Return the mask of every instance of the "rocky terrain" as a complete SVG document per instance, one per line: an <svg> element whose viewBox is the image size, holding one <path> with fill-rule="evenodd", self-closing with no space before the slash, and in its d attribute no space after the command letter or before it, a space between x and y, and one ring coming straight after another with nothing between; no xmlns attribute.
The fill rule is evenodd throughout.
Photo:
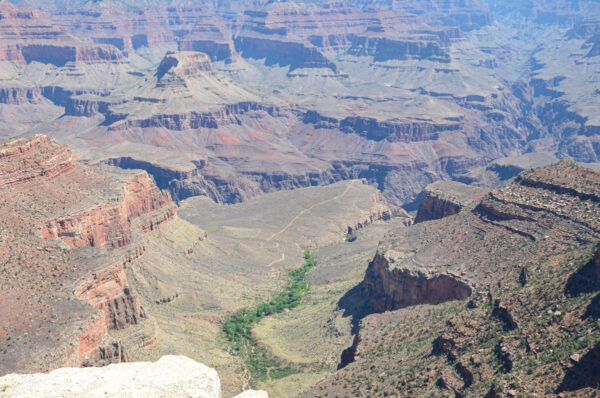
<svg viewBox="0 0 600 398"><path fill-rule="evenodd" d="M456 216L423 223L389 232L379 246L358 289L365 302L361 315L391 311L362 318L354 343L346 353L346 367L307 392L305 396L324 395L383 396L396 393L411 395L512 396L529 395L592 396L596 392L597 344L600 337L596 317L596 257L598 236L596 191L600 174L564 159L558 164L521 173L516 182L491 192L473 209L464 209Z"/></svg>
<svg viewBox="0 0 600 398"><path fill-rule="evenodd" d="M49 371L64 366L100 366L129 361L155 361L167 354L183 354L218 370L226 397L251 388L267 389L272 396L343 396L448 395L452 396L593 395L597 384L596 264L598 181L598 170L600 83L600 8L597 1L393 0L240 0L52 1L2 0L0 8L0 162L0 373Z"/></svg>
<svg viewBox="0 0 600 398"><path fill-rule="evenodd" d="M331 185L270 194L235 206L218 205L206 198L193 198L182 202L179 214L167 191L160 191L146 172L106 166L86 166L74 160L70 147L42 135L0 142L0 166L3 198L2 203L2 306L0 337L1 373L48 371L64 366L99 366L122 362L156 360L166 353L182 353L218 368L224 381L223 389L228 396L264 382L251 377L244 369L245 365L227 346L220 334L221 325L228 315L243 306L251 306L273 295L287 281L287 271L296 267L304 250L344 241L346 235L380 222L410 223L410 217L402 210L391 206L379 192L361 179Z"/></svg>
<svg viewBox="0 0 600 398"><path fill-rule="evenodd" d="M0 61L10 61L16 63L28 63L36 62L58 66L63 66L69 62L90 62L106 60L118 61L122 58L120 52L111 46L90 45L68 34L65 30L48 20L42 12L32 9L21 9L8 1L4 0L0 4L0 13L1 17L0 34L2 38L2 47L0 51Z"/></svg>
<svg viewBox="0 0 600 398"><path fill-rule="evenodd" d="M124 269L145 253L145 248L134 235L152 230L174 217L176 212L168 194L159 191L145 172L123 172L116 169L91 169L74 161L70 148L44 136L37 136L6 141L0 144L0 167L3 203L2 230L2 313L1 334L2 372L13 371L48 370L61 365L75 366L119 362L127 359L126 350L121 341L110 336L109 331L133 328L147 318L135 291L131 290Z"/></svg>
<svg viewBox="0 0 600 398"><path fill-rule="evenodd" d="M440 181L430 185L424 190L415 219L415 223L442 218L459 213L462 210L469 207L474 208L481 198L488 192L484 189L473 187L458 182Z"/></svg>
<svg viewBox="0 0 600 398"><path fill-rule="evenodd" d="M203 1L191 7L177 1L149 2L51 2L15 1L21 8L3 1L3 29L18 48L45 48L50 37L60 49L44 52L57 59L36 59L16 50L4 62L0 79L0 133L6 136L39 133L61 138L76 149L84 161L144 169L177 201L201 194L221 203L236 203L278 190L328 184L355 178L365 178L396 205L412 203L426 186L437 180L481 181L476 173L493 160L533 153L572 157L579 161L596 162L594 109L598 98L594 66L595 2L585 1L544 18L489 1L475 2L353 1L337 2ZM547 5L535 2L537 13ZM60 55L66 47L75 55Z"/></svg>

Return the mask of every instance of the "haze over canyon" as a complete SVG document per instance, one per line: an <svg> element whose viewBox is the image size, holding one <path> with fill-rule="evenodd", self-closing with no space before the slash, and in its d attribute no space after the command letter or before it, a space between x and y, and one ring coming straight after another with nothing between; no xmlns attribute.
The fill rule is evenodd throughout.
<svg viewBox="0 0 600 398"><path fill-rule="evenodd" d="M183 395L214 397L350 397L449 396L456 397L597 396L600 382L600 95L600 3L593 0L235 0L0 0L0 396L117 396L146 390L145 396Z"/></svg>

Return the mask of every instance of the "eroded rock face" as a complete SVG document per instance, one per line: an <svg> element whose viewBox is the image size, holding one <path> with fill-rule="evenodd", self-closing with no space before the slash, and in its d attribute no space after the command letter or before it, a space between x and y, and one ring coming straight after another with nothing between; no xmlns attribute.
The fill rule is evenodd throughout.
<svg viewBox="0 0 600 398"><path fill-rule="evenodd" d="M46 137L39 135L40 136L22 138L17 140L3 141L0 145L0 187L4 187L27 182L39 178L47 178L51 179L59 175L68 173L73 167L73 158L70 148Z"/></svg>
<svg viewBox="0 0 600 398"><path fill-rule="evenodd" d="M406 230L392 231L380 244L377 254L369 266L362 286L374 311L382 311L420 304L436 304L446 301L465 298L486 283L494 273L498 275L514 267L521 273L525 259L537 253L549 252L595 241L600 235L596 220L596 207L590 204L600 201L600 194L597 183L600 179L600 173L587 169L567 158L556 164L523 172L515 183L493 191L484 197L474 209L466 208L455 217L418 223ZM509 328L517 328L518 320L506 315L502 304L497 303L497 312L507 323Z"/></svg>
<svg viewBox="0 0 600 398"><path fill-rule="evenodd" d="M157 69L156 74L159 82L170 71L176 76L184 78L185 77L192 77L200 72L215 72L212 64L209 58L206 54L199 52L168 52L163 59Z"/></svg>
<svg viewBox="0 0 600 398"><path fill-rule="evenodd" d="M425 190L415 219L415 223L442 218L458 213L464 208L469 207L474 208L475 206L487 192L487 190L468 186L457 182L442 181L429 185Z"/></svg>
<svg viewBox="0 0 600 398"><path fill-rule="evenodd" d="M438 304L448 301L465 299L471 295L472 287L455 277L444 274L429 274L415 270L396 268L390 268L388 260L379 252L368 267L363 284L364 294L369 297L371 309L376 312L382 312L422 304Z"/></svg>
<svg viewBox="0 0 600 398"><path fill-rule="evenodd" d="M516 181L486 195L475 209L466 209L451 217L421 223L389 231L382 241L362 283L363 293L373 312L360 320L360 342L351 346L346 353L345 362L351 359L354 351L354 361L301 395L309 397L319 394L357 395L357 389L366 394L376 388L389 395L398 394L409 396L443 395L472 396L565 395L581 397L593 395L598 383L598 331L596 327L599 306L598 263L600 173L565 159L555 164L522 172ZM458 299L468 297L459 282L471 287L469 299L441 304L444 294L451 293ZM373 382L372 388L350 383L363 375ZM519 385L506 394L508 384L502 384L507 378L519 378ZM414 380L406 381L403 375L416 369L422 370ZM559 356L546 356L556 347L564 347ZM421 345L424 337L432 344ZM493 382L494 386L485 386L485 380ZM349 382L346 388L340 380Z"/></svg>
<svg viewBox="0 0 600 398"><path fill-rule="evenodd" d="M24 63L38 62L58 66L63 66L70 62L122 61L123 56L114 46L90 45L73 37L47 19L44 13L38 10L24 8L20 8L7 1L1 1L0 6L0 36L1 40L0 51L0 60Z"/></svg>
<svg viewBox="0 0 600 398"><path fill-rule="evenodd" d="M111 266L94 273L90 279L82 283L77 289L75 293L78 298L86 301L96 308L103 311L103 315L98 317L88 328L79 339L78 359L82 362L97 363L97 359L106 361L106 349L100 344L104 341L109 330L118 330L123 329L130 325L134 325L147 317L146 313L140 304L137 294L128 286L125 271L126 266L131 265L135 260L143 255L144 248L140 247L130 253L120 261ZM116 352L123 358L123 347L118 344ZM97 357L95 362L89 358Z"/></svg>
<svg viewBox="0 0 600 398"><path fill-rule="evenodd" d="M176 209L171 202L168 193L160 191L145 172L136 176L128 182L123 194L116 203L111 205L100 204L76 214L49 221L42 226L42 236L48 239L60 239L72 248L91 246L95 247L106 245L113 248L122 247L132 242L130 221L143 215L145 224L144 229L151 230L162 223L171 219L176 215ZM159 210L164 210L153 217L149 213Z"/></svg>
<svg viewBox="0 0 600 398"><path fill-rule="evenodd" d="M15 279L0 277L2 307L0 319L0 343L5 360L0 365L0 372L42 370L50 370L59 366L98 366L128 360L127 347L120 338L128 335L128 327L138 337L133 344L151 345L155 340L150 329L133 330L148 318L135 292L128 283L125 270L144 254L145 249L135 236L156 229L176 216L176 207L171 201L168 193L160 191L146 172L127 172L113 168L91 168L73 161L69 147L40 135L0 142L0 193L5 204L2 208L2 233L0 237L0 258L14 263ZM12 344L11 339L28 339L27 345L17 346ZM112 337L110 331L121 331L121 337ZM32 328L34 318L38 327ZM47 344L50 337L54 344Z"/></svg>

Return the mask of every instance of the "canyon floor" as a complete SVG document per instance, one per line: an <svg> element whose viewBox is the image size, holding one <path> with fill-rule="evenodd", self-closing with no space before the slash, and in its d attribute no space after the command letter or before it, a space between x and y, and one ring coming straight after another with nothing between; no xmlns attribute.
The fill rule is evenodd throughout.
<svg viewBox="0 0 600 398"><path fill-rule="evenodd" d="M287 396L306 388L338 367L340 352L352 342L350 320L335 304L347 287L358 282L382 232L394 225L408 225L412 219L402 210L391 206L378 191L359 179L326 186L273 193L236 205L219 205L207 198L189 198L176 209L167 193L159 191L144 171L126 171L110 166L84 166L73 160L69 147L42 136L3 142L2 177L6 198L4 224L5 246L2 337L3 371L41 371L67 365L102 365L110 362L156 360L166 353L184 354L218 369L226 395L256 386L273 392L273 396ZM310 293L303 298L299 318L286 312L274 321L283 329L266 327L270 332L264 336L257 331L257 343L266 348L272 358L294 368L294 375L279 380L253 377L222 335L222 324L229 314L242 307L253 307L275 296L287 281L287 272L300 266L304 250L313 250L319 266L309 278ZM285 340L292 351L312 333L318 333L311 339L320 346L323 358L310 358L285 351ZM321 259L320 247L355 252L359 259L349 264ZM288 334L293 319L311 319L304 336ZM350 235L359 238L352 242L343 242ZM361 237L367 228L373 233Z"/></svg>
<svg viewBox="0 0 600 398"><path fill-rule="evenodd" d="M600 7L598 1L394 0L236 0L68 1L0 0L0 374L46 372L63 367L103 366L122 362L155 361L167 354L185 355L218 370L225 397L250 389L265 389L274 397L308 396L597 396L599 367L598 274L600 147Z"/></svg>

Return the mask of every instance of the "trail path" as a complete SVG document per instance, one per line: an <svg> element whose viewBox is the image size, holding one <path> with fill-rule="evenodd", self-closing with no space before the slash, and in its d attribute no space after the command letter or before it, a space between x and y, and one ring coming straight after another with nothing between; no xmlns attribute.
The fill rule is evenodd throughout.
<svg viewBox="0 0 600 398"><path fill-rule="evenodd" d="M286 231L301 217L308 212L316 207L327 203L333 201L340 199L346 195L350 189L356 182L354 179L345 189L342 193L334 197L314 204L307 208L303 210L292 219L284 228L277 232L271 235L266 241L270 241L277 236L280 235Z"/></svg>

